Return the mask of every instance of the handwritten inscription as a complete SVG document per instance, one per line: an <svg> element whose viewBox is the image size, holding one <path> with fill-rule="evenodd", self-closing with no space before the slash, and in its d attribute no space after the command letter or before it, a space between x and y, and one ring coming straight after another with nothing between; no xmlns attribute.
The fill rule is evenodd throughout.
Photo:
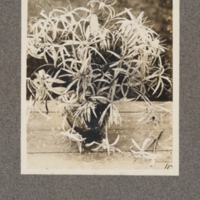
<svg viewBox="0 0 200 200"><path fill-rule="evenodd" d="M164 168L165 169L169 170L169 169L174 167L172 166L174 165L167 163Z"/></svg>

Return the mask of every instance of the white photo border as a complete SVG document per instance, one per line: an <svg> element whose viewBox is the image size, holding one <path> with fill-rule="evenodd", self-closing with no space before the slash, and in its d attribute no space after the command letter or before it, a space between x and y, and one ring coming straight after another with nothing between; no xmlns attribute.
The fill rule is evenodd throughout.
<svg viewBox="0 0 200 200"><path fill-rule="evenodd" d="M79 175L130 175L139 176L143 175L148 176L179 176L179 72L180 64L179 66L180 48L180 0L173 0L173 62L173 167L171 170L147 169L143 170L137 169L129 170L131 169L114 169L108 170L92 169L94 170L88 169L89 170L81 169L27 169L27 141L26 118L26 110L27 106L26 97L26 62L27 32L28 0L22 0L21 3L21 17L21 39L22 43L21 48L21 174L24 175L32 174L43 175Z"/></svg>

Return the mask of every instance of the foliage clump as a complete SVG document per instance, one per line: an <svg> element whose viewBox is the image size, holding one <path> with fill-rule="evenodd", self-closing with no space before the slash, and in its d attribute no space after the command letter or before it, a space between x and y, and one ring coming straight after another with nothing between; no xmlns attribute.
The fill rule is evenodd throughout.
<svg viewBox="0 0 200 200"><path fill-rule="evenodd" d="M68 7L61 9L54 9L47 14L43 9L38 17L30 21L28 31L28 46L27 51L29 56L39 59L45 60L46 64L37 68L29 81L29 87L35 100L55 100L65 106L67 116L71 112L74 118L72 126L74 128L80 123L89 128L92 119L97 119L94 126L103 125L121 124L121 117L118 109L115 104L118 101L126 100L136 101L141 99L145 101L149 104L149 96L156 95L158 98L166 88L166 91L171 83L170 79L166 74L167 69L163 66L161 57L165 50L161 42L159 35L152 29L146 25L146 19L143 12L135 18L130 9L125 8L122 12L116 13L114 6L115 2L111 2L106 0L89 0L87 9L83 7L73 8L70 3Z"/></svg>

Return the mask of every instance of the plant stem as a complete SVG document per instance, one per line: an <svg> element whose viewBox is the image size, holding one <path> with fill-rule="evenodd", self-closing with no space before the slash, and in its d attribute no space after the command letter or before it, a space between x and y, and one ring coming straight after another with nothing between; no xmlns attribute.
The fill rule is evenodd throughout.
<svg viewBox="0 0 200 200"><path fill-rule="evenodd" d="M109 141L108 136L107 127L107 123L106 121L105 130L105 134L106 138L105 138L106 140L107 152L109 156L110 154Z"/></svg>

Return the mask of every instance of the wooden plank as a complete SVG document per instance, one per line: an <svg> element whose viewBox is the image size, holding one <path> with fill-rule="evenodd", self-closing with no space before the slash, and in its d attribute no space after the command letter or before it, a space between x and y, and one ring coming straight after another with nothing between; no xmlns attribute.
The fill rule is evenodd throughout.
<svg viewBox="0 0 200 200"><path fill-rule="evenodd" d="M27 130L29 131L33 131L40 130L40 131L47 130L47 131L54 130L61 130L62 120L62 115L59 113L52 113L48 114L48 118L46 117L45 117L39 113L30 113L30 114L27 126Z"/></svg>
<svg viewBox="0 0 200 200"><path fill-rule="evenodd" d="M153 130L143 129L143 127L139 127L141 128L136 129L133 131L132 132L128 130L120 130L116 131L114 130L110 130L108 131L109 135L109 139L110 143L114 142L118 134L120 135L120 140L117 146L118 147L124 151L128 151L131 145L132 146L134 150L138 150L138 149L134 147L132 141L131 143L131 139L134 139L138 144L141 148L145 140L145 139L149 138L151 139L153 138L151 137L156 138L163 129L159 129ZM166 129L165 129L157 143L157 150L172 150L172 132L170 128ZM149 149L149 150L153 150L153 144Z"/></svg>
<svg viewBox="0 0 200 200"><path fill-rule="evenodd" d="M129 153L124 153L123 155L116 153L109 156L105 153L86 153L82 154L66 153L55 153L33 154L27 154L27 168L30 169L47 169L45 170L52 169L80 169L80 171L86 169L90 170L95 169L105 169L105 170L109 169L113 170L118 169L128 170L129 169L166 169L166 166L172 165L172 161L171 152L158 152L158 158L154 167L151 167L150 160L139 158L135 158Z"/></svg>
<svg viewBox="0 0 200 200"><path fill-rule="evenodd" d="M138 112L145 111L146 107L147 104L145 102L141 101L133 102L119 101L114 104L118 107L118 108L120 112ZM57 102L53 101L48 101L48 104L49 112L59 112L61 111L61 107L60 106ZM170 110L171 112L172 108L172 103L171 101L167 102L153 101L155 102L151 102L155 105L159 105L166 109ZM44 112L46 112L45 105L43 102L37 101L36 104L37 108ZM28 102L27 100L27 106L31 105L30 104L29 100ZM34 112L34 109L33 110Z"/></svg>
<svg viewBox="0 0 200 200"><path fill-rule="evenodd" d="M146 103L142 101L132 102L125 102L121 101L123 102L116 102L116 105L120 111L121 112L142 112L146 110L147 105ZM170 112L172 109L172 102L162 102L156 101L158 102L152 102L153 104L162 106L164 108L169 110Z"/></svg>
<svg viewBox="0 0 200 200"><path fill-rule="evenodd" d="M78 152L78 147L77 147L75 142L74 142L70 145L69 140L68 138L61 135L59 130L56 130L52 131L28 131L27 136L27 150L29 153L40 152ZM114 142L118 134L120 137L120 139L116 147L123 151L129 151L129 147L133 145L130 139L134 139L141 147L146 138L156 137L161 131L164 131L162 129L158 129L154 130L143 129L143 127L138 127L138 128L131 131L129 130L122 130L110 129L108 130L109 140L110 144ZM170 128L167 128L162 134L159 140L158 139L157 149L160 150L171 150L172 148L172 132ZM154 147L149 148L152 150L153 148Z"/></svg>
<svg viewBox="0 0 200 200"><path fill-rule="evenodd" d="M38 130L38 131L45 130L61 130L61 127L63 118L61 114L59 113L50 113L48 118L45 117L39 113L30 113L30 116L28 121L27 130L33 131ZM113 129L129 129L130 131L135 129L136 128L140 127L138 126L143 126L147 128L148 129L157 128L150 124L143 124L138 122L143 116L143 114L141 113L136 114L130 113L121 113L122 122L121 126L117 125L113 125L112 128ZM163 127L161 128L165 129L172 126L172 116L170 115L166 115L166 116L162 118L162 122L160 122L160 127ZM67 128L70 126L66 125L66 129ZM158 129L159 127L159 126L157 127Z"/></svg>
<svg viewBox="0 0 200 200"><path fill-rule="evenodd" d="M75 142L74 142L70 145L69 140L68 138L61 135L59 131L31 131L27 133L27 152L29 153L42 152L46 152L50 153L55 152L78 152L78 148Z"/></svg>

